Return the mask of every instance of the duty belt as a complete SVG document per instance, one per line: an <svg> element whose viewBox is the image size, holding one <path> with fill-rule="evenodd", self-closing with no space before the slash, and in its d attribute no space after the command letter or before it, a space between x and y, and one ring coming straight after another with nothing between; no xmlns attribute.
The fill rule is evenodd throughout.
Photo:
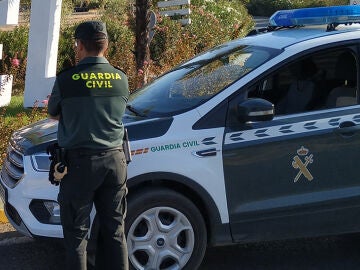
<svg viewBox="0 0 360 270"><path fill-rule="evenodd" d="M103 149L90 149L82 148L79 148L75 149L68 149L66 150L66 154L68 157L75 156L100 156L104 155L109 152L117 151L121 152L124 150L121 148Z"/></svg>

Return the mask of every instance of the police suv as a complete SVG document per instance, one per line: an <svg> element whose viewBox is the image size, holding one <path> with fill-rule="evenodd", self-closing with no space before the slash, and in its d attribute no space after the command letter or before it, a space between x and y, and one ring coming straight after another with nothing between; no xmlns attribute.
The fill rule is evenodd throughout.
<svg viewBox="0 0 360 270"><path fill-rule="evenodd" d="M245 38L232 41L209 50L181 64L131 95L124 120L129 133L132 150L132 160L128 168L128 212L126 222L126 231L130 265L135 269L195 269L200 265L207 245L215 245L360 232L360 179L358 168L360 153L359 59L360 51L360 6L338 6L279 11L270 18L269 27L252 32ZM1 196L5 203L6 215L16 229L28 236L62 237L57 198L58 188L48 182L49 159L44 149L56 140L57 121L46 119L17 131L12 135L1 174ZM97 225L94 209L89 249L97 234Z"/></svg>

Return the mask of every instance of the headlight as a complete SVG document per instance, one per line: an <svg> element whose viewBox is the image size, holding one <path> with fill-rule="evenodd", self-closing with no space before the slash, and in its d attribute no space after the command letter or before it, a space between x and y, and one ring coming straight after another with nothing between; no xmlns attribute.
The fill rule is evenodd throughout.
<svg viewBox="0 0 360 270"><path fill-rule="evenodd" d="M35 170L38 171L49 171L51 161L49 159L49 155L45 153L37 153L39 154L32 155L31 160L32 160L32 164Z"/></svg>

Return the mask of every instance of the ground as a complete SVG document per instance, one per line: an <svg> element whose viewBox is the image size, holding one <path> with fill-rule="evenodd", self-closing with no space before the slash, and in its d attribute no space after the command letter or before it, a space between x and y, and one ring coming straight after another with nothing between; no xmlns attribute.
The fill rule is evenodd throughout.
<svg viewBox="0 0 360 270"><path fill-rule="evenodd" d="M4 232L14 232L15 230L11 224L10 223L6 223L2 224L0 222L0 241L7 237L5 233L4 235Z"/></svg>
<svg viewBox="0 0 360 270"><path fill-rule="evenodd" d="M66 20L66 23L71 24L73 24L87 20L99 19L101 15L100 14L97 10L91 10L88 12L75 12L71 15L69 19ZM29 15L23 14L25 13L20 13L19 18L19 25L28 25L29 23ZM0 26L0 31L8 31L12 30L17 26L13 25L9 25L7 26Z"/></svg>

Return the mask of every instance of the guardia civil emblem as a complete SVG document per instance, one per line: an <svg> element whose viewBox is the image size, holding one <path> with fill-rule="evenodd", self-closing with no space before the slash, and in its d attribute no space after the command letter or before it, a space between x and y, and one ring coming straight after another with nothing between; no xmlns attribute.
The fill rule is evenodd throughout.
<svg viewBox="0 0 360 270"><path fill-rule="evenodd" d="M310 151L303 146L301 146L301 148L297 150L297 154L293 159L292 164L293 168L299 170L298 173L294 179L294 182L297 182L303 175L308 181L312 181L314 179L308 168L309 164L313 163L313 155L308 153Z"/></svg>

